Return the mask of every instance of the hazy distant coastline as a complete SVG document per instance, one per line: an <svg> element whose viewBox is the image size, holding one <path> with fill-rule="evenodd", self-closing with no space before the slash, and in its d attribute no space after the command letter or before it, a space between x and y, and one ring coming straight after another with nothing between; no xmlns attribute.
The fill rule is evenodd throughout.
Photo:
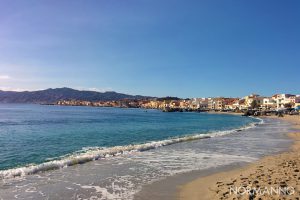
<svg viewBox="0 0 300 200"><path fill-rule="evenodd" d="M55 103L60 100L72 100L95 101L108 101L126 99L148 99L152 98L148 96L136 95L130 95L116 92L112 91L103 92L91 91L82 91L64 87L65 88L60 88L50 89L35 91L25 91L21 92L11 91L0 91L0 103L28 103L47 104L51 104Z"/></svg>

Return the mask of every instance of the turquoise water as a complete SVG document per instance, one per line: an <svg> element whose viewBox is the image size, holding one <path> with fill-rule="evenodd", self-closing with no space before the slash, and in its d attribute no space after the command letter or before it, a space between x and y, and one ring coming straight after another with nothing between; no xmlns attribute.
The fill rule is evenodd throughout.
<svg viewBox="0 0 300 200"><path fill-rule="evenodd" d="M228 115L217 115L201 113L166 113L156 110L130 109L89 107L74 107L52 106L13 104L0 104L0 170L41 163L69 154L88 148L95 147L105 147L122 146L132 144L139 144L151 141L159 141L171 138L189 135L234 129L257 121L256 119L244 117Z"/></svg>

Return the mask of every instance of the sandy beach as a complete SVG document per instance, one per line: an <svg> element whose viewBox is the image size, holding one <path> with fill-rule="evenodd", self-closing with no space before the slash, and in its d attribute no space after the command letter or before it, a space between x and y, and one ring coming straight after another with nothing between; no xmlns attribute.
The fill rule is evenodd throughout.
<svg viewBox="0 0 300 200"><path fill-rule="evenodd" d="M290 121L294 126L295 130L287 135L294 140L294 142L289 151L276 155L264 157L260 160L245 167L228 171L221 172L194 180L180 187L178 195L178 199L183 200L196 200L229 199L300 199L300 120L300 116L289 116L287 115L279 119Z"/></svg>

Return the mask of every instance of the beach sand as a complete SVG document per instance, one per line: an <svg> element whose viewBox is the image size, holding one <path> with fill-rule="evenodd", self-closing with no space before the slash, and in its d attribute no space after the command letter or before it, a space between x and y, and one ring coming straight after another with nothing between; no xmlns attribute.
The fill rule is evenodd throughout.
<svg viewBox="0 0 300 200"><path fill-rule="evenodd" d="M300 199L300 120L300 116L289 116L287 115L280 119L289 121L295 125L295 131L288 134L295 141L290 150L290 151L276 155L268 156L243 168L218 173L204 177L199 178L179 187L178 199L183 200L203 200L226 199L249 199L249 193L244 191L247 189L251 189L260 188L261 190L257 190L254 199ZM287 194L283 194L283 191L279 191L279 189L286 190Z"/></svg>

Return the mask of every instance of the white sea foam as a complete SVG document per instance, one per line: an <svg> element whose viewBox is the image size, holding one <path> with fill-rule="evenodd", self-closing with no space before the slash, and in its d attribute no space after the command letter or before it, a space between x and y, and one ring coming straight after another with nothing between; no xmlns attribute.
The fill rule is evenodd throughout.
<svg viewBox="0 0 300 200"><path fill-rule="evenodd" d="M223 131L219 131L208 133L189 135L181 137L168 139L159 141L155 141L142 144L131 145L125 146L118 146L106 148L98 147L90 147L84 148L80 151L76 152L73 154L62 157L60 159L48 161L41 164L33 165L17 168L5 170L0 171L0 179L4 179L11 178L33 174L43 171L53 170L70 166L78 164L82 164L90 161L108 158L108 157L120 155L140 151L140 152L149 150L173 144L177 143L184 142L201 139L216 137L221 136L240 131L255 127L258 124L264 123L261 118L259 123L252 123L247 126L236 129L229 130Z"/></svg>

